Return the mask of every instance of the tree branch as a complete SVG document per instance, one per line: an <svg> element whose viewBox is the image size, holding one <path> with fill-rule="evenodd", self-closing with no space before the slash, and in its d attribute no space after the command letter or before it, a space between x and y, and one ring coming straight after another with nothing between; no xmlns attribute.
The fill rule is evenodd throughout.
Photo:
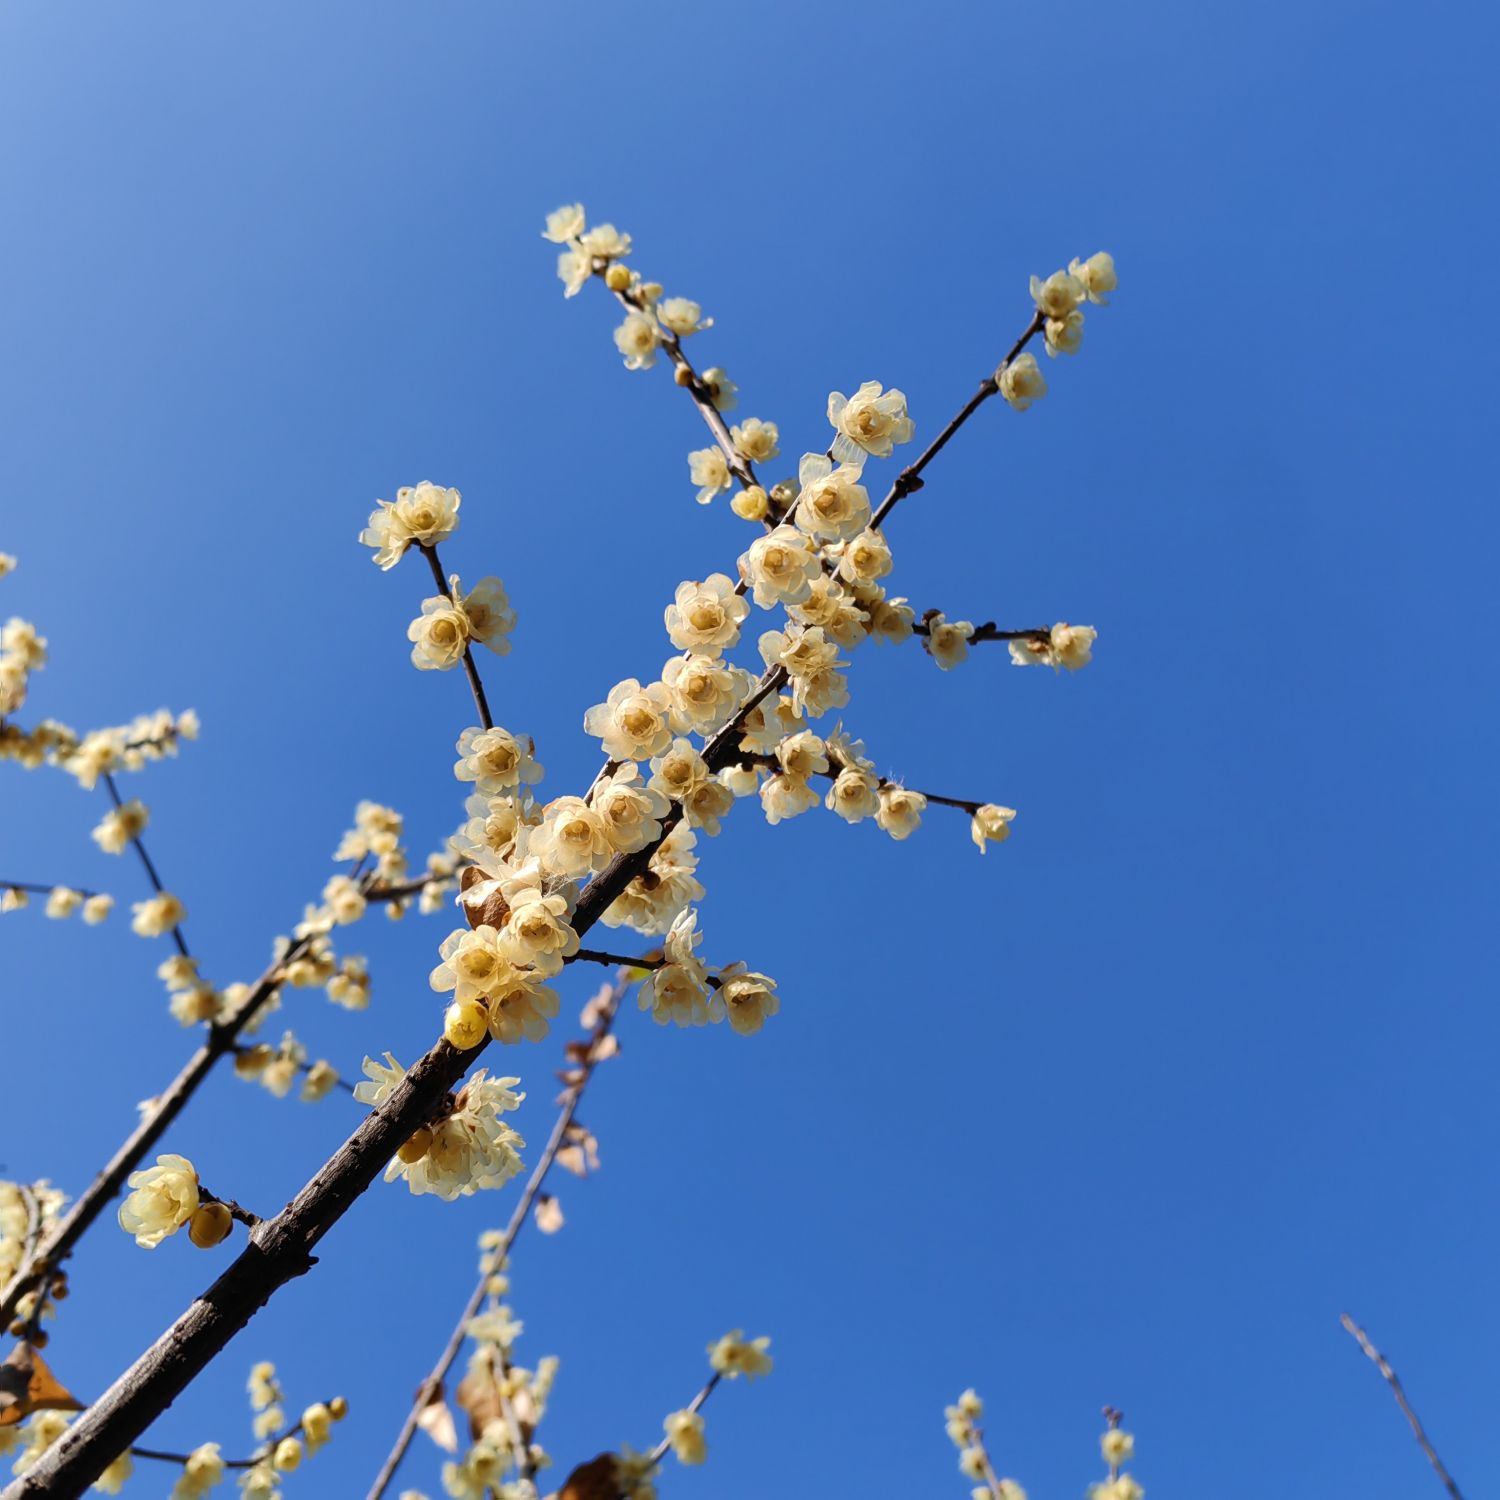
<svg viewBox="0 0 1500 1500"><path fill-rule="evenodd" d="M1431 1466L1453 1500L1464 1500L1458 1485L1446 1468L1427 1435L1420 1420L1405 1394L1401 1381L1385 1356L1376 1348L1363 1328L1355 1322L1349 1314L1343 1313L1340 1318L1343 1327L1356 1341L1364 1353L1375 1365L1389 1386L1398 1406L1410 1425L1415 1439Z"/></svg>
<svg viewBox="0 0 1500 1500"><path fill-rule="evenodd" d="M462 662L483 728L487 730L493 729L494 725L484 688L469 645L466 640L462 658ZM418 543L420 549L428 561L440 594L446 597L450 591L450 585L441 565L436 544Z"/></svg>

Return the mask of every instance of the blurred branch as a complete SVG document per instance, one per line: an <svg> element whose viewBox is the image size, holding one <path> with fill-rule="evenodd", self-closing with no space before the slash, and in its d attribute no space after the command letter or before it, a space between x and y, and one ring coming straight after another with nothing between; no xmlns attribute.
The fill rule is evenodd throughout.
<svg viewBox="0 0 1500 1500"><path fill-rule="evenodd" d="M1339 1316L1343 1327L1356 1341L1364 1353L1375 1365L1389 1386L1398 1405L1410 1425L1416 1441L1433 1469L1453 1500L1464 1500L1458 1485L1446 1468L1427 1435L1420 1420L1405 1394L1401 1381L1387 1359L1375 1346L1363 1328L1355 1322L1349 1314L1344 1313Z"/></svg>

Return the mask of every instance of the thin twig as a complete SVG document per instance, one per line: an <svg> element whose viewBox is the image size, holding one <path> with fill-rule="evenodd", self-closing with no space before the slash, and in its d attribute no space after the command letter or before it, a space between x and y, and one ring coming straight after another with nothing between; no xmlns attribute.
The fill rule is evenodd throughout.
<svg viewBox="0 0 1500 1500"><path fill-rule="evenodd" d="M967 641L970 645L990 641L1036 640L1046 642L1051 640L1051 627L1041 627L1026 629L1001 629L992 621L977 626ZM913 624L913 635L927 636L931 633L925 618Z"/></svg>
<svg viewBox="0 0 1500 1500"><path fill-rule="evenodd" d="M1357 1342L1364 1353L1375 1365L1389 1386L1400 1409L1408 1421L1418 1444L1433 1469L1453 1500L1464 1500L1456 1482L1446 1468L1426 1433L1420 1420L1405 1394L1401 1381L1387 1359L1375 1346L1363 1328L1355 1322L1349 1314L1343 1312L1340 1319L1344 1328Z"/></svg>
<svg viewBox="0 0 1500 1500"><path fill-rule="evenodd" d="M588 1053L581 1066L581 1074L563 1094L560 1111L547 1142L514 1209L498 1247L485 1253L497 1265L508 1255L556 1159L574 1119L580 1099L597 1065L599 1046L611 1029L628 984L622 977L615 982L591 1032ZM492 1272L486 1271L480 1275L434 1367L418 1388L404 1423L367 1496L367 1500L379 1500L394 1477L414 1437L422 1411L441 1395L444 1381L463 1344L468 1324L477 1316L484 1300Z"/></svg>
<svg viewBox="0 0 1500 1500"><path fill-rule="evenodd" d="M240 1459L219 1459L220 1463L227 1469L247 1470L269 1461L279 1443L290 1437L294 1437L303 1432L305 1419L299 1419L296 1423L268 1439L256 1456ZM133 1446L128 1450L133 1457L184 1465L192 1458L191 1454Z"/></svg>
<svg viewBox="0 0 1500 1500"><path fill-rule="evenodd" d="M86 899L101 893L83 887L56 883L50 885L32 882L0 880L0 890L17 890L40 895L50 895L54 890L65 889Z"/></svg>
<svg viewBox="0 0 1500 1500"><path fill-rule="evenodd" d="M130 840L153 888L159 896L168 894L140 836L135 834ZM100 776L117 811L123 807L124 803L113 776L108 770ZM179 924L174 924L170 934L180 956L191 959L191 955Z"/></svg>
<svg viewBox="0 0 1500 1500"><path fill-rule="evenodd" d="M715 1371L685 1409L689 1413L695 1413L699 1411L712 1393L722 1381L723 1375L721 1371ZM660 1462L670 1447L670 1435L662 1439L649 1454L650 1462L654 1465Z"/></svg>
<svg viewBox="0 0 1500 1500"><path fill-rule="evenodd" d="M493 729L494 725L484 688L469 645L466 640L462 658L462 662L483 728L487 730ZM427 559L441 595L448 597L450 590L450 584L443 570L435 543L418 543L420 549Z"/></svg>

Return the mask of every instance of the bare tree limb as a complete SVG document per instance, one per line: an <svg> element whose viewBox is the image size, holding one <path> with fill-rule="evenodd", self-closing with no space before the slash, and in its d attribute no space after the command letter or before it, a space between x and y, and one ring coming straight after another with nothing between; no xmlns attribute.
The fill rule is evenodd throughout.
<svg viewBox="0 0 1500 1500"><path fill-rule="evenodd" d="M1375 1365L1389 1386L1398 1406L1410 1425L1416 1441L1439 1479L1453 1500L1464 1500L1456 1482L1446 1468L1427 1435L1420 1420L1405 1394L1401 1381L1387 1359L1375 1346L1363 1328L1355 1322L1349 1314L1344 1313L1339 1316L1343 1327L1356 1341L1364 1353Z"/></svg>

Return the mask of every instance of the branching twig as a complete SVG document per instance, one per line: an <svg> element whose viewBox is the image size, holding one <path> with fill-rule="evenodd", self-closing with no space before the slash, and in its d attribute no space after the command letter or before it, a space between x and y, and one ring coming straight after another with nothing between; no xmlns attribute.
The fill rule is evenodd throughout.
<svg viewBox="0 0 1500 1500"><path fill-rule="evenodd" d="M168 894L140 836L136 834L131 837L130 842L136 852L151 885L158 895ZM123 809L124 803L112 774L106 771L100 775L116 810ZM174 924L170 935L181 957L192 958L179 924Z"/></svg>
<svg viewBox="0 0 1500 1500"><path fill-rule="evenodd" d="M486 1253L498 1265L508 1254L563 1145L581 1097L598 1061L599 1047L612 1026L628 983L622 978L615 981L595 1023L580 1075L562 1095L561 1109L546 1144L511 1215L498 1247ZM483 1304L491 1272L482 1272L432 1371L419 1386L412 1405L395 1442L369 1492L366 1500L380 1500L393 1478L415 1434L422 1411L440 1396L444 1381L463 1344L467 1328Z"/></svg>
<svg viewBox="0 0 1500 1500"><path fill-rule="evenodd" d="M1453 1500L1463 1500L1459 1487L1443 1463L1426 1433L1421 1422L1406 1396L1401 1381L1387 1359L1375 1346L1363 1328L1355 1322L1349 1314L1343 1313L1340 1320L1344 1328L1357 1342L1364 1353L1375 1365L1389 1386L1399 1407L1411 1426L1415 1439L1433 1469Z"/></svg>
<svg viewBox="0 0 1500 1500"><path fill-rule="evenodd" d="M484 688L469 644L466 640L462 658L462 663L483 728L487 730L493 729L494 725ZM419 548L427 559L441 595L448 597L450 589L450 583L444 573L435 543L418 543Z"/></svg>

